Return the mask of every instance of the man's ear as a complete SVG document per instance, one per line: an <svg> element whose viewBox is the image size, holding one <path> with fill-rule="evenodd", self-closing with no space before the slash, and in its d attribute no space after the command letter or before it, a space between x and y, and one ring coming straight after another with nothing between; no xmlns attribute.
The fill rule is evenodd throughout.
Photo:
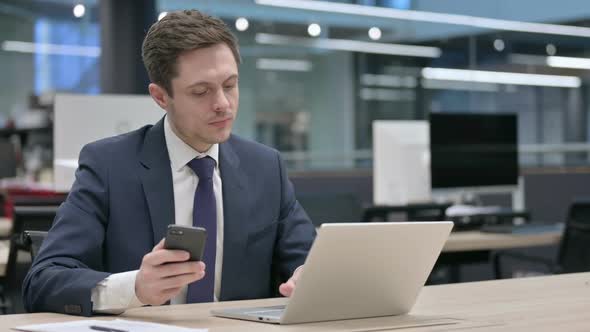
<svg viewBox="0 0 590 332"><path fill-rule="evenodd" d="M165 89L158 85L154 83L150 83L148 87L149 92L154 101L159 105L162 109L167 110L168 106L170 102L170 98L168 94Z"/></svg>

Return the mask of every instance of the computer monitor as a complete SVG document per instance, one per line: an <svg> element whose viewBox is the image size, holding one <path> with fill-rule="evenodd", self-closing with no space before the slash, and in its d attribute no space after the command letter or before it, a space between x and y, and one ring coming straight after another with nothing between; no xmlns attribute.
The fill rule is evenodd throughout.
<svg viewBox="0 0 590 332"><path fill-rule="evenodd" d="M380 120L373 122L373 177L374 191L373 200L375 205L404 205L412 203L421 203L431 201L429 138L429 125L427 121L400 121Z"/></svg>
<svg viewBox="0 0 590 332"><path fill-rule="evenodd" d="M55 96L54 117L54 178L55 190L61 192L69 191L73 183L78 162L79 153L84 145L93 141L131 131L148 124L154 124L166 114L148 95L83 95L59 94Z"/></svg>
<svg viewBox="0 0 590 332"><path fill-rule="evenodd" d="M517 144L517 114L441 113L430 113L431 178L432 182L432 188L454 188L502 186L510 186L515 187L518 183L519 170Z"/></svg>

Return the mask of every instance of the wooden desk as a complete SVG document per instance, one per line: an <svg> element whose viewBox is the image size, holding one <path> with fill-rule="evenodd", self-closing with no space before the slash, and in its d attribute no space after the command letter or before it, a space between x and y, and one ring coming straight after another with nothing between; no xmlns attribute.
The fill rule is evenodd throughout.
<svg viewBox="0 0 590 332"><path fill-rule="evenodd" d="M562 235L562 231L556 231L534 234L509 234L487 233L476 231L462 231L460 232L452 232L443 249L444 253L470 251L489 250L512 249L530 247L555 245L560 242Z"/></svg>
<svg viewBox="0 0 590 332"><path fill-rule="evenodd" d="M458 282L462 281L460 266L467 264L486 263L490 263L490 255L492 251L501 250L556 245L561 241L562 235L562 231L553 231L534 234L511 234L489 233L477 231L459 231L451 233L447 241L437 262L437 266L446 266L450 268L447 282Z"/></svg>
<svg viewBox="0 0 590 332"><path fill-rule="evenodd" d="M142 320L198 328L208 328L211 332L224 331L378 331L393 330L398 325L413 319L452 320L460 320L454 325L423 326L418 328L401 329L398 331L446 331L469 330L501 332L522 331L587 331L590 323L590 273L581 273L542 277L489 281L425 287L422 291L415 306L409 315L282 326L212 317L208 311L213 308L252 305L273 305L284 303L285 299L277 299L154 307L147 307L130 310L118 318ZM0 316L0 332L9 331L11 327L22 325L85 319L80 317L42 313L38 314ZM98 319L114 319L111 317L99 317Z"/></svg>

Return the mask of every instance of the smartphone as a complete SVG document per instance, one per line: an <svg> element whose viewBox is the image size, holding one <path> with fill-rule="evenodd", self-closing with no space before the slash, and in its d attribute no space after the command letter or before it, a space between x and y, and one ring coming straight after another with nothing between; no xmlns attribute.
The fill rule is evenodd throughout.
<svg viewBox="0 0 590 332"><path fill-rule="evenodd" d="M206 229L200 227L180 226L172 224L168 226L164 246L165 249L183 250L189 252L190 256L189 261L202 261L207 234Z"/></svg>

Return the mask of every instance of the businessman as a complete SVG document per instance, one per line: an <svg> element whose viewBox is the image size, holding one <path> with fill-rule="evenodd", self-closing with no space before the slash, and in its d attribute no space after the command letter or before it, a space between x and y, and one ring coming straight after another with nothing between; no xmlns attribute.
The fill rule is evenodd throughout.
<svg viewBox="0 0 590 332"><path fill-rule="evenodd" d="M236 39L221 20L193 10L170 13L150 28L143 43L142 57L151 81L148 92L166 114L158 123L126 134L88 144L81 150L75 182L24 282L23 291L25 306L30 311L48 311L89 316L94 313L118 313L137 306L203 302L271 297L278 292L289 297L294 288L315 235L313 224L297 201L278 152L262 145L231 135L231 129L238 110L239 53ZM188 252L164 249L163 240L168 225L172 224L205 227L208 233L203 262L188 262Z"/></svg>

